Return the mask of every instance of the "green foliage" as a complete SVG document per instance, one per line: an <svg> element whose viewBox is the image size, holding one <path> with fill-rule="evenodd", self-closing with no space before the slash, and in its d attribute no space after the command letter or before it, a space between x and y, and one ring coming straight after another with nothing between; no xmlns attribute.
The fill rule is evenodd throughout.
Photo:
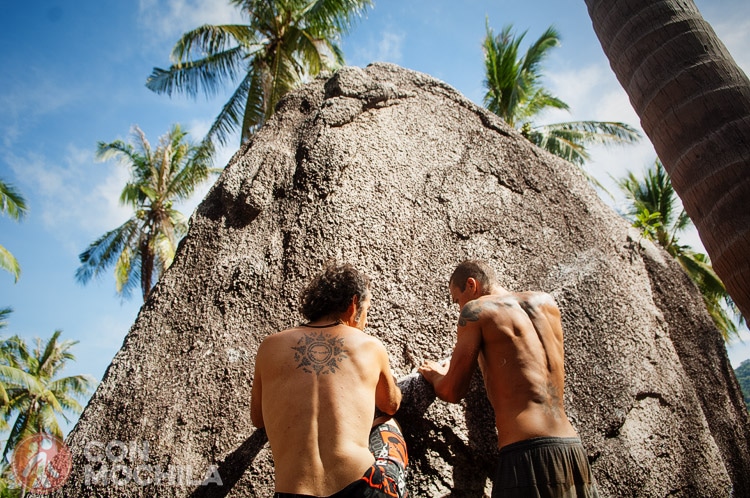
<svg viewBox="0 0 750 498"><path fill-rule="evenodd" d="M36 433L44 432L63 438L57 417L61 416L68 422L66 413L81 414L82 408L78 400L90 394L97 382L89 375L59 377L67 363L76 359L70 351L77 341L59 341L61 331L57 330L45 343L37 338L35 349L30 349L24 340L16 335L0 342L0 382L2 398L0 405L3 420L10 432L3 453L3 459L7 458L9 454L20 441ZM8 426L6 422L15 417L12 425Z"/></svg>
<svg viewBox="0 0 750 498"><path fill-rule="evenodd" d="M644 208L643 211L636 214L633 220L633 226L641 230L641 234L643 237L653 241L657 239L658 230L663 226L661 220L661 212L651 213L648 209Z"/></svg>
<svg viewBox="0 0 750 498"><path fill-rule="evenodd" d="M541 86L541 63L550 49L559 45L559 33L552 27L548 28L527 50L524 55L520 55L519 47L527 32L515 36L512 25L506 25L498 36L494 36L487 19L486 35L483 45L485 56L485 78L484 85L487 91L484 97L485 107L502 118L511 126L516 126L517 122L529 119L547 108L569 109L567 104L552 95Z"/></svg>
<svg viewBox="0 0 750 498"><path fill-rule="evenodd" d="M8 316L12 313L12 309L13 308L8 307L0 309L0 329L6 328L8 324L7 320Z"/></svg>
<svg viewBox="0 0 750 498"><path fill-rule="evenodd" d="M642 180L631 172L617 182L630 203L626 216L644 237L657 242L672 256L676 259L700 290L707 309L717 327L727 341L738 335L738 326L744 323L744 319L729 295L723 283L715 273L707 256L679 243L677 236L691 225L691 221L683 209L674 190L667 172L657 157L653 167L647 168Z"/></svg>
<svg viewBox="0 0 750 498"><path fill-rule="evenodd" d="M11 467L6 463L4 461L2 466L0 469L0 498L22 498L24 495L22 488L16 484Z"/></svg>
<svg viewBox="0 0 750 498"><path fill-rule="evenodd" d="M239 128L243 143L271 116L280 98L307 77L317 75L322 69L332 70L343 65L343 55L338 45L340 35L348 31L354 19L372 4L371 0L230 0L248 19L247 25L204 25L185 33L175 45L171 53L172 66L168 69L154 68L145 85L156 93L182 93L192 97L202 92L208 97L216 94L220 88L233 84L236 89L215 120L204 141L226 145L231 134Z"/></svg>
<svg viewBox="0 0 750 498"><path fill-rule="evenodd" d="M27 211L26 201L23 197L12 185L0 180L0 213L8 215L12 219L19 222L25 215ZM13 254L0 244L0 268L8 271L13 274L16 282L18 281L21 271L20 266Z"/></svg>
<svg viewBox="0 0 750 498"><path fill-rule="evenodd" d="M735 371L735 373L743 393L745 404L750 412L750 359L742 362L739 367Z"/></svg>
<svg viewBox="0 0 750 498"><path fill-rule="evenodd" d="M187 233L187 223L183 215L173 207L173 202L189 198L200 184L206 181L214 170L209 167L211 145L195 145L187 141L187 132L182 131L179 125L174 125L168 133L161 137L157 149L153 149L143 133L138 127L134 127L132 142L127 144L119 140L111 143L99 142L97 156L100 160L117 159L130 168L131 178L124 187L120 197L121 204L133 208L133 216L120 226L106 233L93 242L79 256L81 264L76 273L76 279L85 284L107 268L114 267L116 290L122 297L128 297L134 288L140 285L144 300L155 281L172 262L179 239Z"/></svg>
<svg viewBox="0 0 750 498"><path fill-rule="evenodd" d="M569 106L542 86L541 64L551 49L560 45L558 32L552 27L548 28L524 53L520 54L520 46L526 34L515 35L512 25L506 25L496 37L488 23L483 47L485 59L484 106L502 118L511 126L520 130L523 136L536 145L580 167L590 158L585 147L599 144L603 145L633 143L640 139L640 133L631 126L616 122L579 121L533 126L533 118L543 111L549 109L569 110ZM591 176L587 175L590 181L599 185Z"/></svg>

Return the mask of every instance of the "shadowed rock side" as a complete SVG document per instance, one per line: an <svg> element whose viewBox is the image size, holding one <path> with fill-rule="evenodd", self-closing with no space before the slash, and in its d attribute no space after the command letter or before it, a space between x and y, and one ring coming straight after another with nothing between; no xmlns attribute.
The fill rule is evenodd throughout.
<svg viewBox="0 0 750 498"><path fill-rule="evenodd" d="M250 424L249 403L255 353L263 337L299 322L296 294L328 258L350 261L374 277L369 332L384 341L406 395L399 418L410 446L410 486L413 497L478 497L490 491L496 441L493 417L478 374L468 400L456 406L441 402L418 375L410 375L422 360L448 357L454 342L457 308L450 304L446 281L456 263L469 256L487 259L496 267L502 285L514 290L537 289L552 293L561 307L566 335L567 409L587 448L602 496L728 496L730 488L748 490L748 418L725 352L693 286L659 249L644 241L598 199L581 174L571 165L540 151L499 120L433 77L380 63L364 69L346 67L328 80L319 79L283 99L274 118L236 155L193 216L191 228L174 261L149 298L68 441L74 454L73 475L57 497L270 497L273 489L272 457L264 434Z"/></svg>

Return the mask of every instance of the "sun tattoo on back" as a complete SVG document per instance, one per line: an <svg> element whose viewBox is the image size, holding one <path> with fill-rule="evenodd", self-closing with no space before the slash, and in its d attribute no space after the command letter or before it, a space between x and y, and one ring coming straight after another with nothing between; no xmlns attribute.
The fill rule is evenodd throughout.
<svg viewBox="0 0 750 498"><path fill-rule="evenodd" d="M476 301L471 301L465 305L462 310L459 317L458 324L460 326L466 326L468 322L475 322L479 320L479 316L482 310L481 304Z"/></svg>
<svg viewBox="0 0 750 498"><path fill-rule="evenodd" d="M312 332L306 334L298 340L297 346L291 348L295 351L294 359L297 364L297 368L301 368L308 373L315 373L316 375L334 373L340 368L341 361L347 358L348 351L344 348L344 342L343 338L334 337L322 332Z"/></svg>

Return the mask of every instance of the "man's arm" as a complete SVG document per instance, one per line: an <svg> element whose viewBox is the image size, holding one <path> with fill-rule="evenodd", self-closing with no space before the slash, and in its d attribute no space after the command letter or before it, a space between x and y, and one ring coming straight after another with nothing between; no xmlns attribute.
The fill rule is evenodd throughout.
<svg viewBox="0 0 750 498"><path fill-rule="evenodd" d="M419 372L432 384L438 397L446 402L458 403L468 392L472 376L477 366L478 358L482 343L481 327L479 321L482 305L480 301L470 301L465 305L459 318L457 329L457 340L450 361L442 364L432 361L427 361L419 368Z"/></svg>
<svg viewBox="0 0 750 498"><path fill-rule="evenodd" d="M402 396L401 389L397 386L391 371L387 352L385 348L382 344L378 344L378 353L381 370L375 394L375 402L377 409L389 415L394 415L400 407Z"/></svg>

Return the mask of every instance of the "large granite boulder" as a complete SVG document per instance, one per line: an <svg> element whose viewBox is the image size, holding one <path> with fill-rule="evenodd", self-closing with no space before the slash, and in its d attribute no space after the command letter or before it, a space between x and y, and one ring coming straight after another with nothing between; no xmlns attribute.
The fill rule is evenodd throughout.
<svg viewBox="0 0 750 498"><path fill-rule="evenodd" d="M194 215L174 263L151 294L68 441L73 454L73 474L57 497L270 497L273 490L272 456L264 434L251 426L249 406L255 352L263 337L302 321L297 311L298 290L330 259L351 262L374 278L369 332L383 340L407 394L399 418L410 446L410 489L414 497L482 496L490 490L496 443L492 412L478 378L464 403L452 406L439 400L414 370L424 359L442 359L451 353L458 310L449 300L447 280L456 263L468 257L491 261L504 287L515 290L531 289L551 292L562 309L565 334L567 383L565 397L569 416L584 441L603 497L699 497L750 496L750 425L742 397L720 337L705 310L697 290L665 252L643 239L599 199L577 168L538 149L497 118L436 79L392 65L378 64L363 68L346 67L328 79L318 79L283 99L274 117L232 160Z"/></svg>

